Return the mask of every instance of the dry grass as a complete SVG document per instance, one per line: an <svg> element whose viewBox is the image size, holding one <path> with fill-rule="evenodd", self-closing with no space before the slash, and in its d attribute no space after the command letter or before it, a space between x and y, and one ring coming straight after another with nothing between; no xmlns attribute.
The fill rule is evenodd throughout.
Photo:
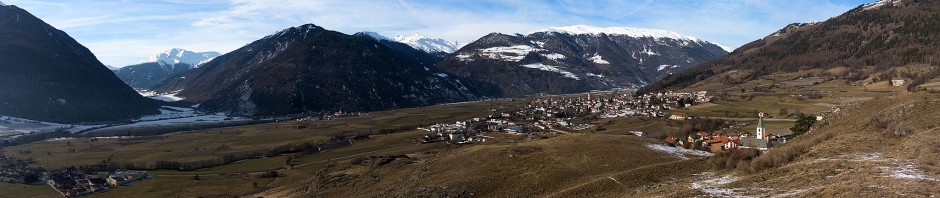
<svg viewBox="0 0 940 198"><path fill-rule="evenodd" d="M524 197L558 195L564 197L583 188L596 187L594 183L609 177L621 178L630 185L642 186L657 181L642 178L659 178L659 173L669 172L675 166L661 166L656 173L646 166L676 161L676 159L646 148L645 145L656 141L636 137L613 135L583 134L572 134L549 139L516 143L503 143L446 149L438 152L413 154L411 159L400 159L379 167L365 167L353 164L352 160L340 161L322 170L308 179L285 188L267 192L261 195L278 197L289 196L300 197L309 196L344 197L420 197L424 196L437 197L443 196L458 197L470 196L477 197Z"/></svg>

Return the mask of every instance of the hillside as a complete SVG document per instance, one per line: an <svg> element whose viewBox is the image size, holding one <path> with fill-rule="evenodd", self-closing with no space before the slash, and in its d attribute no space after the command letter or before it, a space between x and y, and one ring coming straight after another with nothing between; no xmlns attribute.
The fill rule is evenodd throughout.
<svg viewBox="0 0 940 198"><path fill-rule="evenodd" d="M18 6L0 6L0 71L0 114L27 119L65 123L114 121L136 118L142 115L159 113L156 105L141 96L125 84L97 59L94 54L64 32L53 27Z"/></svg>
<svg viewBox="0 0 940 198"><path fill-rule="evenodd" d="M940 128L936 120L940 118L940 113L932 110L940 104L937 93L915 93L882 98L865 102L848 104L839 112L828 116L819 127L781 147L775 149L736 171L708 171L690 179L684 179L666 184L659 188L635 192L630 189L620 189L614 194L637 196L662 196L671 197L716 196L728 197L732 196L841 197L930 197L940 193L940 155L938 151ZM599 187L607 185L599 183L593 187Z"/></svg>
<svg viewBox="0 0 940 198"><path fill-rule="evenodd" d="M233 113L243 115L282 115L315 112L354 111L370 111L394 108L422 106L441 103L457 102L480 99L477 91L439 71L422 66L435 59L428 54L411 48L404 44L386 45L366 35L348 35L309 24L283 30L216 58L201 66L177 77L163 82L155 87L158 92L166 93L179 92L178 96L189 102L200 103L200 108L211 111Z"/></svg>
<svg viewBox="0 0 940 198"><path fill-rule="evenodd" d="M766 37L742 46L724 58L703 64L668 77L640 90L641 93L670 89L676 89L714 84L709 89L743 83L776 73L789 73L815 69L819 70L802 76L815 76L844 79L853 82L869 83L893 79L906 79L913 82L915 86L940 75L937 69L940 53L936 46L940 46L940 2L934 1L904 0L885 0L860 6L843 14L822 22L792 24Z"/></svg>
<svg viewBox="0 0 940 198"><path fill-rule="evenodd" d="M573 134L549 139L516 143L500 143L457 148L412 154L405 156L373 157L339 161L298 182L256 195L267 197L372 197L380 196L397 197L511 197L582 196L586 194L572 194L568 190L598 180L608 181L610 175L627 173L645 175L636 177L645 179L627 179L622 181L634 187L650 184L660 180L653 177L686 177L681 171L695 171L699 168L688 161L680 161L675 157L647 148L646 144L653 144L654 140L618 135ZM630 157L615 157L611 156L634 156ZM668 170L678 171L672 174Z"/></svg>
<svg viewBox="0 0 940 198"><path fill-rule="evenodd" d="M518 97L541 93L558 94L637 87L653 82L667 75L704 62L720 58L727 53L716 44L669 31L619 27L604 28L585 26L569 26L548 28L524 35L519 34L513 35L491 33L465 46L435 66L462 79L479 81L499 86L499 97Z"/></svg>

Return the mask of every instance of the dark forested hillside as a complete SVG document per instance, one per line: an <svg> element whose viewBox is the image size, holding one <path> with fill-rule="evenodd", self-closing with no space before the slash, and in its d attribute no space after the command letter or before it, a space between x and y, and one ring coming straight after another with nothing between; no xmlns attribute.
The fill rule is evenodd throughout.
<svg viewBox="0 0 940 198"><path fill-rule="evenodd" d="M16 6L0 6L0 115L5 115L30 119L65 123L111 121L135 118L142 115L159 113L157 106L138 94L119 79L107 68L87 49L64 32L57 29Z"/></svg>
<svg viewBox="0 0 940 198"><path fill-rule="evenodd" d="M158 92L173 92L181 90L178 95L190 102L201 103L199 107L205 110L250 115L280 115L328 111L369 111L393 108L410 107L480 99L479 91L428 67L436 60L427 53L409 48L403 44L382 43L366 35L348 35L310 24L286 29L261 39L211 61L178 77L165 81L156 87Z"/></svg>

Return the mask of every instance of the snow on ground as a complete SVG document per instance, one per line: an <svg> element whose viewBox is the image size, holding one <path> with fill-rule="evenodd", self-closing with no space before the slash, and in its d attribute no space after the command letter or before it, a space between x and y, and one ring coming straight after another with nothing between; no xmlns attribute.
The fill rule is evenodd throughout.
<svg viewBox="0 0 940 198"><path fill-rule="evenodd" d="M923 171L917 168L917 164L909 160L905 160L887 157L880 153L874 152L876 153L865 153L841 156L834 158L824 158L814 160L816 161L835 161L844 162L867 163L877 163L880 167L878 172L882 173L881 177L895 178L898 179L940 182L940 179L928 175Z"/></svg>
<svg viewBox="0 0 940 198"><path fill-rule="evenodd" d="M603 75L591 73L586 73L587 76L602 78L606 77Z"/></svg>
<svg viewBox="0 0 940 198"><path fill-rule="evenodd" d="M444 78L447 78L448 76L447 74L443 73L435 73L434 75Z"/></svg>
<svg viewBox="0 0 940 198"><path fill-rule="evenodd" d="M184 108L178 107L164 106L160 108L161 114L144 116L135 120L129 124L119 124L111 126L105 125L75 125L44 122L5 116L0 116L0 137L7 137L36 132L53 132L59 129L64 129L69 132L76 133L89 129L113 129L132 128L162 126L187 125L196 124L219 123L237 122L250 120L248 118L236 117L232 117L221 114L206 114L200 113L191 108Z"/></svg>
<svg viewBox="0 0 940 198"><path fill-rule="evenodd" d="M580 80L580 78L574 74L570 72L560 69L559 68L555 66L547 65L540 63L533 63L529 64L521 65L520 66L528 68L538 69L540 70L559 73L563 75L564 77L573 79L578 80Z"/></svg>
<svg viewBox="0 0 940 198"><path fill-rule="evenodd" d="M590 57L589 59L593 61L594 63L601 64L610 64L609 62L603 59L603 57L598 54L595 53L594 56Z"/></svg>
<svg viewBox="0 0 940 198"><path fill-rule="evenodd" d="M886 176L890 177L902 179L907 179L927 181L940 182L938 179L928 176L922 171L916 168L916 165L912 162L905 162L902 164L898 164L901 166L893 167L881 167L888 175Z"/></svg>
<svg viewBox="0 0 940 198"><path fill-rule="evenodd" d="M657 71L661 71L668 68L676 68L680 66L677 65L661 65L659 66Z"/></svg>
<svg viewBox="0 0 940 198"><path fill-rule="evenodd" d="M456 57L457 58L462 61L473 61L474 59L470 58L473 56L470 54L460 54L456 55Z"/></svg>
<svg viewBox="0 0 940 198"><path fill-rule="evenodd" d="M185 99L182 97L176 96L176 94L180 91L176 91L168 93L158 93L154 91L142 89L138 90L136 90L140 95L146 97L154 99L168 102L172 102L179 101Z"/></svg>
<svg viewBox="0 0 940 198"><path fill-rule="evenodd" d="M736 191L740 191L744 189L722 188L720 186L734 182L738 180L739 178L730 175L721 177L716 177L715 173L711 172L705 172L700 174L695 174L701 178L700 181L690 183L690 188L694 189L699 190L712 196L719 197L728 197L735 196Z"/></svg>
<svg viewBox="0 0 940 198"><path fill-rule="evenodd" d="M887 5L893 5L893 4L898 2L900 0L881 0L879 1L863 5L863 10L869 10L874 9Z"/></svg>
<svg viewBox="0 0 940 198"><path fill-rule="evenodd" d="M494 59L517 62L523 59L528 53L533 52L542 51L544 50L525 45L514 45L516 46L502 47L493 47L480 50L480 56L486 58L490 59Z"/></svg>
<svg viewBox="0 0 940 198"><path fill-rule="evenodd" d="M649 147L648 148L668 154L680 159L684 160L689 159L686 155L702 156L711 156L714 154L704 151L694 150L679 148L667 145L659 144L650 144L645 146Z"/></svg>
<svg viewBox="0 0 940 198"><path fill-rule="evenodd" d="M564 55L556 53L553 53L549 54L543 54L541 55L549 59L554 60L565 59L566 57Z"/></svg>
<svg viewBox="0 0 940 198"><path fill-rule="evenodd" d="M63 124L48 122L44 122L7 116L0 115L0 136L12 136L37 132L52 132L61 129L74 133L91 128L105 126L103 125L77 125Z"/></svg>
<svg viewBox="0 0 940 198"><path fill-rule="evenodd" d="M223 123L245 121L250 120L246 118L234 117L230 117L223 114L209 114L207 115L200 115L189 117L183 117L167 119L143 121L130 124L107 127L106 129L126 129L148 127L178 126L183 125L203 124L218 123Z"/></svg>

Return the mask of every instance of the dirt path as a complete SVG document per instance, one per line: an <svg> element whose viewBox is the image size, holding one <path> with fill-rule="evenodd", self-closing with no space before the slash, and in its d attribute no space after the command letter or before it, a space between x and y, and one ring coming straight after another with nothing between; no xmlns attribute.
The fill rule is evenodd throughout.
<svg viewBox="0 0 940 198"><path fill-rule="evenodd" d="M610 180L616 183L621 186L625 185L614 178L615 176L620 175L625 173L642 169L650 167L659 166L668 163L677 162L679 161L674 161L670 162L649 165L638 167L604 176L600 176L599 178L584 182L571 187L567 188L561 190L544 196L545 197L557 197L561 194L569 191L574 190L587 185L604 180ZM693 157L689 160L694 159Z"/></svg>

